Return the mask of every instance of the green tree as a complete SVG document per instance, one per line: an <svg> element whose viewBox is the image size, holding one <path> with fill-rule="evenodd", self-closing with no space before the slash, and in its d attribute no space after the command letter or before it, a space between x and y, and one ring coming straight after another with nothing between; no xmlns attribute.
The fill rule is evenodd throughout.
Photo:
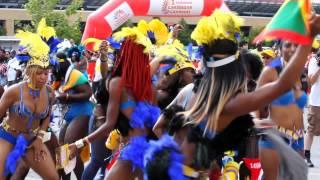
<svg viewBox="0 0 320 180"><path fill-rule="evenodd" d="M58 0L29 0L25 6L32 19L32 24L33 28L31 28L34 33L38 24L42 18L46 18L47 25L55 28L57 36L61 38L73 39L77 42L80 42L82 34L81 35L80 26L81 19L79 15L74 21L70 21L70 17L77 15L77 10L80 9L83 3L83 0L72 0L70 5L63 11L59 12L54 10L57 6L60 1Z"/></svg>
<svg viewBox="0 0 320 180"><path fill-rule="evenodd" d="M2 36L6 35L6 28L5 30L4 26L0 26L0 36Z"/></svg>
<svg viewBox="0 0 320 180"><path fill-rule="evenodd" d="M247 42L248 41L250 45L254 46L256 46L252 44L253 41L255 37L259 35L261 31L265 28L263 27L255 27L251 28L249 35L247 38Z"/></svg>
<svg viewBox="0 0 320 180"><path fill-rule="evenodd" d="M185 45L187 45L192 41L191 38L191 34L193 30L192 29L190 25L188 25L186 21L184 20L186 19L181 19L179 22L179 24L183 26L184 28L180 31L178 35L178 39Z"/></svg>

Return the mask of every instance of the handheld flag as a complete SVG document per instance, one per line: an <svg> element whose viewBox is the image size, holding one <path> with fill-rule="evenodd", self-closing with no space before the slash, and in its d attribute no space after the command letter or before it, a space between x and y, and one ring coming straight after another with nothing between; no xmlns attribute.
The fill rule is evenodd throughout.
<svg viewBox="0 0 320 180"><path fill-rule="evenodd" d="M266 39L282 39L290 41L294 43L303 45L308 44L312 42L312 40L309 36L310 30L308 20L311 14L311 5L310 0L286 0L275 15L271 21L261 33L254 39L254 43L262 41Z"/></svg>

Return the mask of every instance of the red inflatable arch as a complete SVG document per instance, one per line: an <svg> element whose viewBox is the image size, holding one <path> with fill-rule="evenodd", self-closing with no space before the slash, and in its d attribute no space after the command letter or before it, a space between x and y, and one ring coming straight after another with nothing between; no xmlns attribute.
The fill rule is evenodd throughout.
<svg viewBox="0 0 320 180"><path fill-rule="evenodd" d="M110 0L94 12L90 14L87 20L85 30L82 39L82 41L88 38L92 37L100 39L104 39L111 35L112 31L114 30L131 18L133 16L166 16L177 17L200 16L207 16L211 14L214 9L219 8L223 5L223 0Z"/></svg>

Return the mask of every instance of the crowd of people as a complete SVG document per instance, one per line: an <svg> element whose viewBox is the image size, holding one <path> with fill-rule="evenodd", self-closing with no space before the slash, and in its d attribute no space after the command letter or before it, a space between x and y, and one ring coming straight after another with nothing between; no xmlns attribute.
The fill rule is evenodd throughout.
<svg viewBox="0 0 320 180"><path fill-rule="evenodd" d="M82 45L77 45L71 40L60 40L52 27L47 26L44 18L40 22L36 33L19 31L16 36L21 39L19 49L8 52L0 49L0 115L1 119L0 132L0 179L24 179L31 168L44 179L70 179L72 171L78 179L105 179L110 180L147 179L151 180L178 179L265 179L269 180L284 179L307 179L307 166L313 167L310 150L314 136L318 136L320 132L320 96L318 91L320 84L320 41L314 38L320 33L320 16L315 15L310 18L310 38L315 39L313 44L298 45L286 40L274 41L273 47L263 47L260 42L253 51L248 49L248 42L239 39L240 27L243 20L232 13L216 10L212 15L201 19L190 36L198 48L196 55L179 41L178 35L183 27L177 23L170 32L168 27L158 19L154 19L149 22L142 20L134 27L125 27L105 40L90 38L84 41ZM67 163L75 162L74 167L66 171L59 149L67 144ZM261 163L262 171L255 171L253 167L240 164L248 158L255 159ZM303 113L307 110L308 116L308 128L303 126ZM61 112L61 117L55 117L55 111ZM58 122L58 127L52 127Z"/></svg>

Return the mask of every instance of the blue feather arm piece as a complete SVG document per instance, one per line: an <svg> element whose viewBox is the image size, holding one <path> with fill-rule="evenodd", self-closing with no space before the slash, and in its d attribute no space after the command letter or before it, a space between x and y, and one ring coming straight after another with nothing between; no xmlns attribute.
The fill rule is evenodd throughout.
<svg viewBox="0 0 320 180"><path fill-rule="evenodd" d="M157 141L150 141L149 143L149 147L145 154L144 159L144 167L146 168L149 161L153 160L153 158L155 154L165 150L169 150L171 151L170 156L170 165L168 168L168 176L173 180L184 180L183 169L183 156L180 151L179 148L178 144L176 143L172 137L167 134L165 134ZM146 180L148 179L146 173L144 176Z"/></svg>
<svg viewBox="0 0 320 180"><path fill-rule="evenodd" d="M132 136L127 146L125 146L123 150L121 152L119 159L123 160L127 160L131 161L133 169L133 171L137 168L143 169L143 160L145 152L148 149L149 145L145 136L134 136L133 138Z"/></svg>
<svg viewBox="0 0 320 180"><path fill-rule="evenodd" d="M151 104L144 102L138 102L133 113L131 114L130 125L133 128L143 128L147 127L148 128L152 128L155 123L160 115L161 111L159 107L151 105Z"/></svg>
<svg viewBox="0 0 320 180"><path fill-rule="evenodd" d="M22 157L23 156L28 145L28 142L23 135L19 135L17 138L16 144L15 145L11 152L9 154L6 160L5 165L5 175L8 175L9 173L13 174L14 173L16 169L17 163Z"/></svg>

